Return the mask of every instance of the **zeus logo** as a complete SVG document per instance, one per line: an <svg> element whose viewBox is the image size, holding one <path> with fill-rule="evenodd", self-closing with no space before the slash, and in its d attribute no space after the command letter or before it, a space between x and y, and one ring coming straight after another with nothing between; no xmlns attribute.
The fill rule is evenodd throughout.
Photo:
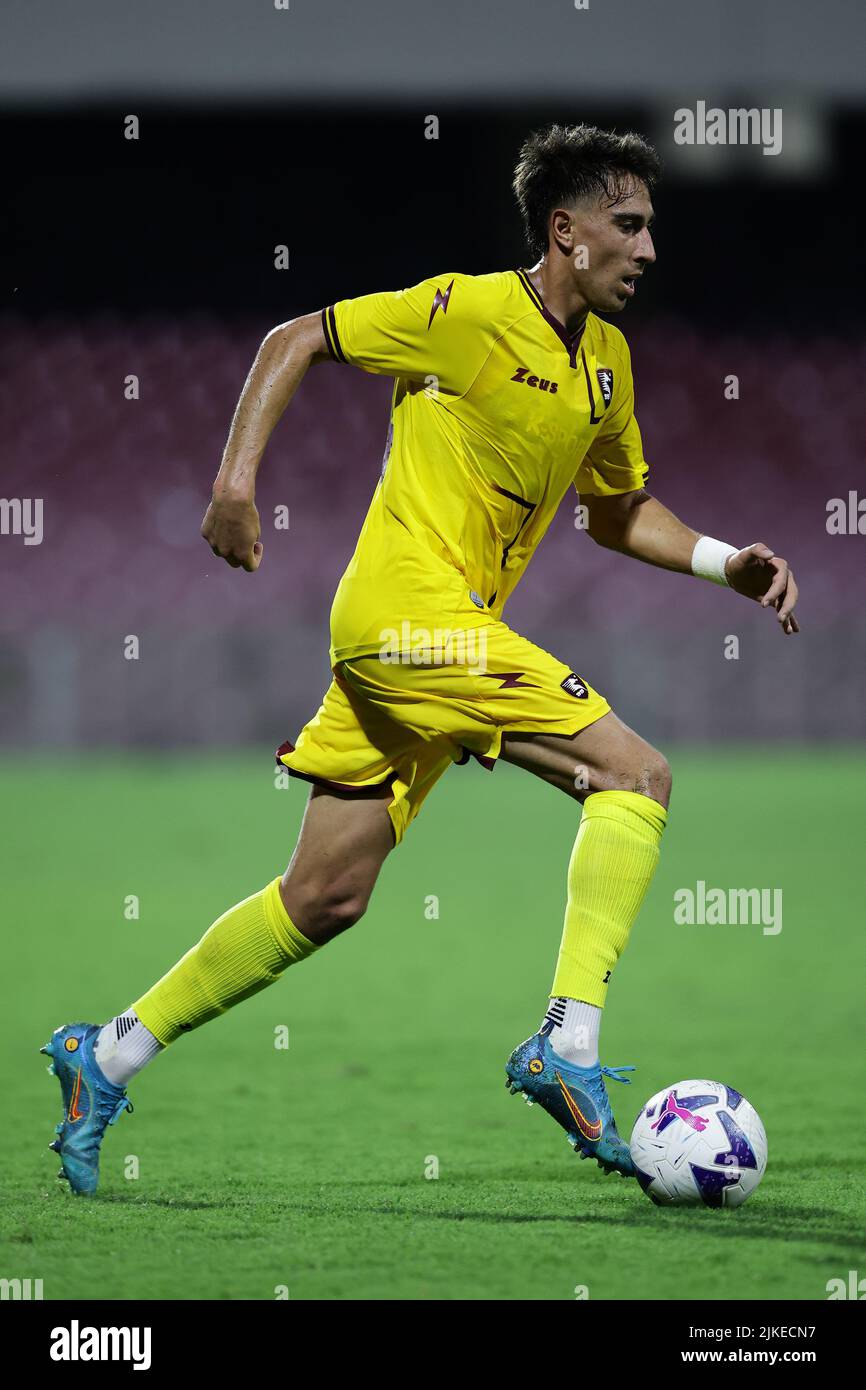
<svg viewBox="0 0 866 1390"><path fill-rule="evenodd" d="M534 374L529 374L528 367L518 367L510 380L523 383L532 388L536 388L543 391L547 391L551 394L555 394L558 389L558 382L547 379Z"/></svg>
<svg viewBox="0 0 866 1390"><path fill-rule="evenodd" d="M434 298L428 321L428 330L431 325L437 309L441 308L444 315L447 311L448 303L454 283L453 278L444 293L437 288Z"/></svg>

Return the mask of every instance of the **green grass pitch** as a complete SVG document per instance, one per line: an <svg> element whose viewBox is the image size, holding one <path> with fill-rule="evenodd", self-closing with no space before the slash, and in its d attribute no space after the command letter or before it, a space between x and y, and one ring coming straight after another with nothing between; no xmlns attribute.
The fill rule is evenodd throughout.
<svg viewBox="0 0 866 1390"><path fill-rule="evenodd" d="M102 1020L126 1006L196 940L213 918L285 866L307 796L303 783L275 788L268 752L219 756L8 761L0 779L5 851L3 1278L42 1278L45 1298L274 1299L283 1287L296 1299L574 1299L584 1285L590 1299L825 1299L826 1281L866 1267L862 1238L864 1150L862 804L866 759L863 749L671 751L675 793L659 871L611 989L602 1037L604 1062L639 1065L632 1086L613 1086L614 1111L626 1136L640 1103L660 1087L689 1076L730 1081L755 1103L769 1132L769 1167L761 1188L740 1211L657 1211L634 1185L578 1162L552 1120L505 1092L503 1064L511 1048L539 1025L561 932L566 866L580 813L562 794L503 764L491 775L474 765L450 770L385 868L367 917L347 935L227 1016L179 1042L132 1083L135 1111L107 1133L100 1196L77 1201L55 1177L58 1160L45 1149L60 1113L58 1089L37 1050L59 1023ZM676 926L672 894L703 879L709 886L782 888L783 930L771 937L758 926ZM139 919L126 919L124 903L137 895ZM273 1045L279 1027L288 1028L288 1049ZM431 894L439 898L438 920L425 911Z"/></svg>

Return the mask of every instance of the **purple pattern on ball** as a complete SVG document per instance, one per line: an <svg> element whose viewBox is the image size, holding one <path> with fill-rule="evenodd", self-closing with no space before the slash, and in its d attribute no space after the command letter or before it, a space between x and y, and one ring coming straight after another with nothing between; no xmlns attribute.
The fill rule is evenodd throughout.
<svg viewBox="0 0 866 1390"><path fill-rule="evenodd" d="M723 1194L725 1189L739 1183L739 1174L733 1174L704 1168L695 1164L690 1164L693 1177L705 1205L712 1207L723 1207Z"/></svg>
<svg viewBox="0 0 866 1390"><path fill-rule="evenodd" d="M725 1089L727 1098L727 1105L729 1109L734 1110L739 1106L744 1097L734 1088L725 1085Z"/></svg>
<svg viewBox="0 0 866 1390"><path fill-rule="evenodd" d="M718 1114L718 1118L726 1132L730 1145L729 1150L716 1154L714 1161L718 1164L723 1164L745 1168L757 1169L757 1159L754 1151L745 1134L726 1111L720 1110Z"/></svg>

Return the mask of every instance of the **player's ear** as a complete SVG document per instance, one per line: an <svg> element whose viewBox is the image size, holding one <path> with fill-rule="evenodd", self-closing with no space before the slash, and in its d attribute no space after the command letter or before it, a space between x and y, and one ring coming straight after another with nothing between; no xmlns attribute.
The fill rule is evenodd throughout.
<svg viewBox="0 0 866 1390"><path fill-rule="evenodd" d="M569 255L574 245L575 234L573 213L564 208L559 208L552 211L549 224L549 238L551 249L555 248Z"/></svg>

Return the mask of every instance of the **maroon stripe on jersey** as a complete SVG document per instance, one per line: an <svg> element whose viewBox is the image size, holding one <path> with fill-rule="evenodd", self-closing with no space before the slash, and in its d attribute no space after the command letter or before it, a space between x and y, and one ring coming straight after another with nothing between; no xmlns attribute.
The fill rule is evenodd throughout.
<svg viewBox="0 0 866 1390"><path fill-rule="evenodd" d="M585 353L582 350L581 355L583 363L590 405L590 423L595 424L599 423L602 417L596 416L595 409L595 401L593 393L588 365L586 361Z"/></svg>
<svg viewBox="0 0 866 1390"><path fill-rule="evenodd" d="M332 360L338 360L334 348L331 337L328 321L328 309L324 307L321 314L322 322L322 327L328 353Z"/></svg>
<svg viewBox="0 0 866 1390"><path fill-rule="evenodd" d="M502 553L501 568L505 568L510 550L518 539L524 527L529 520L535 508L536 504L493 483L492 486L495 491L518 504L527 510L527 514L524 518L515 535L505 546ZM488 601L492 604L493 600Z"/></svg>
<svg viewBox="0 0 866 1390"><path fill-rule="evenodd" d="M518 495L511 492L497 484L493 482L492 486L495 491L531 511L537 505Z"/></svg>
<svg viewBox="0 0 866 1390"><path fill-rule="evenodd" d="M339 361L338 357L334 351L334 344L331 340L331 329L328 324L328 309L322 309L321 314L321 330L325 337L325 346L328 350L328 356L331 361Z"/></svg>
<svg viewBox="0 0 866 1390"><path fill-rule="evenodd" d="M575 334L569 335L563 324L550 313L538 292L532 284L524 270L520 269L516 271L523 287L529 296L532 302L563 343L569 354L569 363L572 367L576 367L576 351L584 331L583 327Z"/></svg>
<svg viewBox="0 0 866 1390"><path fill-rule="evenodd" d="M337 360L347 364L347 359L343 351L336 325L335 312L333 304L326 310L328 324L333 342L334 352Z"/></svg>

